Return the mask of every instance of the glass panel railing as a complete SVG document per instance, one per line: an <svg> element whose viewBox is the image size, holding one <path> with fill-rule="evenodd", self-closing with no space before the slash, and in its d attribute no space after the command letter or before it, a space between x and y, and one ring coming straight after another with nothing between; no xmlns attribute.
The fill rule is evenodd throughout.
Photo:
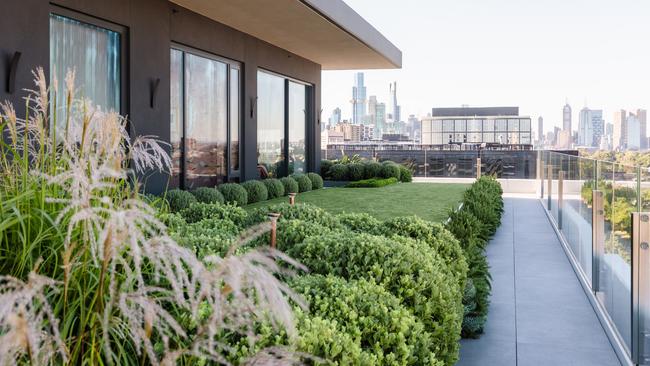
<svg viewBox="0 0 650 366"><path fill-rule="evenodd" d="M548 151L540 152L539 197L558 228L574 265L594 295L603 316L611 325L618 343L622 345L623 350L636 364L650 364L650 304L650 215L641 214L650 211L650 170L616 163L600 161Z"/></svg>

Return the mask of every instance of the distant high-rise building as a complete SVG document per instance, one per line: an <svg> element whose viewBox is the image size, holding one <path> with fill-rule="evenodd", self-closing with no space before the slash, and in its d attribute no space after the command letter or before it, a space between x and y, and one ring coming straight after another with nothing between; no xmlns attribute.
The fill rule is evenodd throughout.
<svg viewBox="0 0 650 366"><path fill-rule="evenodd" d="M640 130L640 139L641 137L640 149L645 150L647 150L649 146L648 147L647 128L647 111L643 109L637 109L636 114L637 119L639 120Z"/></svg>
<svg viewBox="0 0 650 366"><path fill-rule="evenodd" d="M557 145L559 141L559 138L560 132L563 130L558 127L554 127L553 135L554 137L552 141L553 146L554 145Z"/></svg>
<svg viewBox="0 0 650 366"><path fill-rule="evenodd" d="M627 144L626 146L627 150L640 150L642 141L642 138L640 132L640 122L636 115L630 113L627 117L626 121L627 129Z"/></svg>
<svg viewBox="0 0 650 366"><path fill-rule="evenodd" d="M352 103L353 111L353 115L352 120L353 124L361 124L366 113L366 88L364 82L364 73L360 72L359 73L355 73L354 80Z"/></svg>
<svg viewBox="0 0 650 366"><path fill-rule="evenodd" d="M571 131L572 129L572 110L570 106L567 101L563 109L563 128L561 128L565 131Z"/></svg>
<svg viewBox="0 0 650 366"><path fill-rule="evenodd" d="M386 132L386 103L379 103L376 105L375 126L375 138L381 137L384 132Z"/></svg>
<svg viewBox="0 0 650 366"><path fill-rule="evenodd" d="M604 134L604 128L602 116L602 110L592 110L586 107L580 111L579 117L578 138L578 145L588 147L599 147L601 138Z"/></svg>
<svg viewBox="0 0 650 366"><path fill-rule="evenodd" d="M614 117L612 139L612 148L616 150L625 150L627 147L627 138L628 134L627 123L627 112L624 110L619 110L614 113Z"/></svg>
<svg viewBox="0 0 650 366"><path fill-rule="evenodd" d="M537 138L538 136L538 142L539 144L543 143L544 138L543 125L543 118L544 117L540 116L538 118L537 134L538 132Z"/></svg>
<svg viewBox="0 0 650 366"><path fill-rule="evenodd" d="M368 100L368 109L369 123L372 124L376 124L376 117L377 97L375 96L370 96Z"/></svg>
<svg viewBox="0 0 650 366"><path fill-rule="evenodd" d="M332 112L332 113L328 120L330 127L332 127L340 123L341 121L341 109L339 108L335 108Z"/></svg>
<svg viewBox="0 0 650 366"><path fill-rule="evenodd" d="M391 83L389 88L390 98L390 108L391 118L390 118L393 123L401 122L401 109L397 101L397 82Z"/></svg>

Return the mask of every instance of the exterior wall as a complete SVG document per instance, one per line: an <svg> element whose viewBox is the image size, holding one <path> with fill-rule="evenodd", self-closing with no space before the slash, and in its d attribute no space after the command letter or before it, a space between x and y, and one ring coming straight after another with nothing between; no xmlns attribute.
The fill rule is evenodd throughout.
<svg viewBox="0 0 650 366"><path fill-rule="evenodd" d="M86 15L126 27L127 52L125 65L127 76L125 112L129 117L137 135L156 135L168 142L170 138L170 49L173 42L240 62L243 70L242 81L241 172L243 180L257 178L257 117L256 112L257 86L257 70L260 68L313 84L312 120L308 122L306 132L308 170L313 171L319 169L320 139L320 94L321 66L315 63L171 3L165 0L53 0L52 4ZM0 99L13 102L17 110L21 110L25 88L33 88L31 70L41 65L49 77L49 15L52 7L46 0L6 0L3 4L3 11L12 15L0 23ZM12 95L7 92L8 71L12 56L17 51L22 53L16 76L16 90ZM145 177L148 191L159 192L166 187L167 177L159 175ZM158 77L160 81L155 107L150 106L151 85Z"/></svg>

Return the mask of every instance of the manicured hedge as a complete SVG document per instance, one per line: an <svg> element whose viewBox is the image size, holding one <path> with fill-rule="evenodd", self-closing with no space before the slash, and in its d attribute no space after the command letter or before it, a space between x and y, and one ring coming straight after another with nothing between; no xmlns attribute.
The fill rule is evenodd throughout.
<svg viewBox="0 0 650 366"><path fill-rule="evenodd" d="M363 233L374 234L380 235L382 228L382 222L374 217L366 213L343 213L336 216L341 224L342 225L349 230L359 233Z"/></svg>
<svg viewBox="0 0 650 366"><path fill-rule="evenodd" d="M329 174L330 168L335 164L330 160L321 160L321 170L320 170L322 178L329 178Z"/></svg>
<svg viewBox="0 0 650 366"><path fill-rule="evenodd" d="M489 298L491 289L489 267L485 253L485 246L500 224L503 207L502 190L500 184L493 178L486 176L476 181L465 193L462 208L456 211L452 209L446 227L460 242L469 265L468 280L464 292L463 303L465 311L462 329L462 336L468 338L478 338L483 331L488 315Z"/></svg>
<svg viewBox="0 0 650 366"><path fill-rule="evenodd" d="M224 197L224 202L234 204L238 206L244 206L248 204L248 194L246 190L240 185L236 183L227 183L219 186L218 185L218 189Z"/></svg>
<svg viewBox="0 0 650 366"><path fill-rule="evenodd" d="M228 220L241 227L245 226L248 218L248 215L244 209L231 205L196 203L195 203L189 207L179 212L179 215L188 223L195 223L207 219L213 219Z"/></svg>
<svg viewBox="0 0 650 366"><path fill-rule="evenodd" d="M310 237L288 250L288 254L307 266L313 273L336 275L349 280L364 279L372 280L381 285L391 293L401 299L403 305L425 324L425 330L431 334L434 346L433 353L447 365L453 365L458 359L459 342L463 313L461 288L454 277L449 275L446 264L441 257L431 250L427 244L403 237L389 238L364 234L355 234L348 232L334 232L330 234Z"/></svg>
<svg viewBox="0 0 650 366"><path fill-rule="evenodd" d="M215 188L209 187L200 187L190 192L194 195L198 202L203 203L209 203L224 204L224 198L222 194Z"/></svg>
<svg viewBox="0 0 650 366"><path fill-rule="evenodd" d="M250 204L262 201L266 201L268 198L268 191L265 184L260 181L254 180L250 180L240 184L246 190L247 194L247 199L248 197L247 203Z"/></svg>
<svg viewBox="0 0 650 366"><path fill-rule="evenodd" d="M407 309L401 305L400 300L381 286L363 279L348 282L339 277L314 275L296 279L291 286L302 294L310 305L311 313L322 318L335 321L345 333L355 335L355 340L365 352L373 355L380 365L420 365L437 363L432 337L424 328L423 324Z"/></svg>
<svg viewBox="0 0 650 366"><path fill-rule="evenodd" d="M357 181L348 183L345 187L348 188L378 188L398 183L398 179L394 178L388 178L384 179L380 178L375 178Z"/></svg>
<svg viewBox="0 0 650 366"><path fill-rule="evenodd" d="M295 174L291 176L298 184L299 193L308 192L312 190L312 182L310 178L307 175L303 174Z"/></svg>
<svg viewBox="0 0 650 366"><path fill-rule="evenodd" d="M337 181L346 181L349 179L348 170L348 166L343 164L336 164L332 166L331 165L330 171L329 169L328 175L332 180Z"/></svg>
<svg viewBox="0 0 650 366"><path fill-rule="evenodd" d="M192 204L197 202L197 199L190 192L177 189L173 189L166 192L165 198L169 205L170 211L174 212L178 212L188 207Z"/></svg>
<svg viewBox="0 0 650 366"><path fill-rule="evenodd" d="M366 179L370 179L380 177L382 168L382 166L380 163L373 161L369 161L364 164L364 178Z"/></svg>
<svg viewBox="0 0 650 366"><path fill-rule="evenodd" d="M289 195L291 193L299 193L299 187L298 182L294 179L290 177L284 177L280 179L280 181L284 186L284 193L285 195Z"/></svg>
<svg viewBox="0 0 650 366"><path fill-rule="evenodd" d="M408 183L412 182L412 171L408 168L402 165L399 165L400 173L400 181L404 183Z"/></svg>
<svg viewBox="0 0 650 366"><path fill-rule="evenodd" d="M285 190L284 186L280 180L272 178L268 179L266 179L262 181L265 185L267 189L268 194L268 198L271 199L278 198L284 196Z"/></svg>
<svg viewBox="0 0 650 366"><path fill-rule="evenodd" d="M280 221L289 220L301 220L322 225L323 226L333 229L338 229L342 227L338 220L335 216L316 206L308 204L299 204L291 205L287 203L283 203L275 205L262 207L250 212L248 216L248 225L253 225L267 220L268 213L278 213L281 215L279 219Z"/></svg>
<svg viewBox="0 0 650 366"><path fill-rule="evenodd" d="M348 179L351 181L358 181L364 179L364 165L359 163L353 163L348 165L347 164L348 170Z"/></svg>
<svg viewBox="0 0 650 366"><path fill-rule="evenodd" d="M315 173L307 173L307 177L311 180L312 185L312 189L315 190L321 189L324 187L324 183L323 178L319 175Z"/></svg>
<svg viewBox="0 0 650 366"><path fill-rule="evenodd" d="M400 176L400 166L392 162L384 162L382 165L381 176L384 178L394 178L398 180L399 182Z"/></svg>

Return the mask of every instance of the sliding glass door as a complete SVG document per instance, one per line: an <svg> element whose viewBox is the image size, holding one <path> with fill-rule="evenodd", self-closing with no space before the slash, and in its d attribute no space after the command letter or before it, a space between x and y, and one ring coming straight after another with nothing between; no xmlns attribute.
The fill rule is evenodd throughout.
<svg viewBox="0 0 650 366"><path fill-rule="evenodd" d="M170 186L188 189L204 186L214 186L227 180L229 173L238 170L239 157L233 155L238 153L239 127L239 66L235 63L182 49L171 49L171 133L172 155L174 163ZM233 137L230 144L229 131Z"/></svg>
<svg viewBox="0 0 650 366"><path fill-rule="evenodd" d="M258 96L257 137L258 170L261 178L285 176L289 174L306 172L307 168L306 139L307 123L309 116L309 102L311 86L306 84L264 71L258 71Z"/></svg>

